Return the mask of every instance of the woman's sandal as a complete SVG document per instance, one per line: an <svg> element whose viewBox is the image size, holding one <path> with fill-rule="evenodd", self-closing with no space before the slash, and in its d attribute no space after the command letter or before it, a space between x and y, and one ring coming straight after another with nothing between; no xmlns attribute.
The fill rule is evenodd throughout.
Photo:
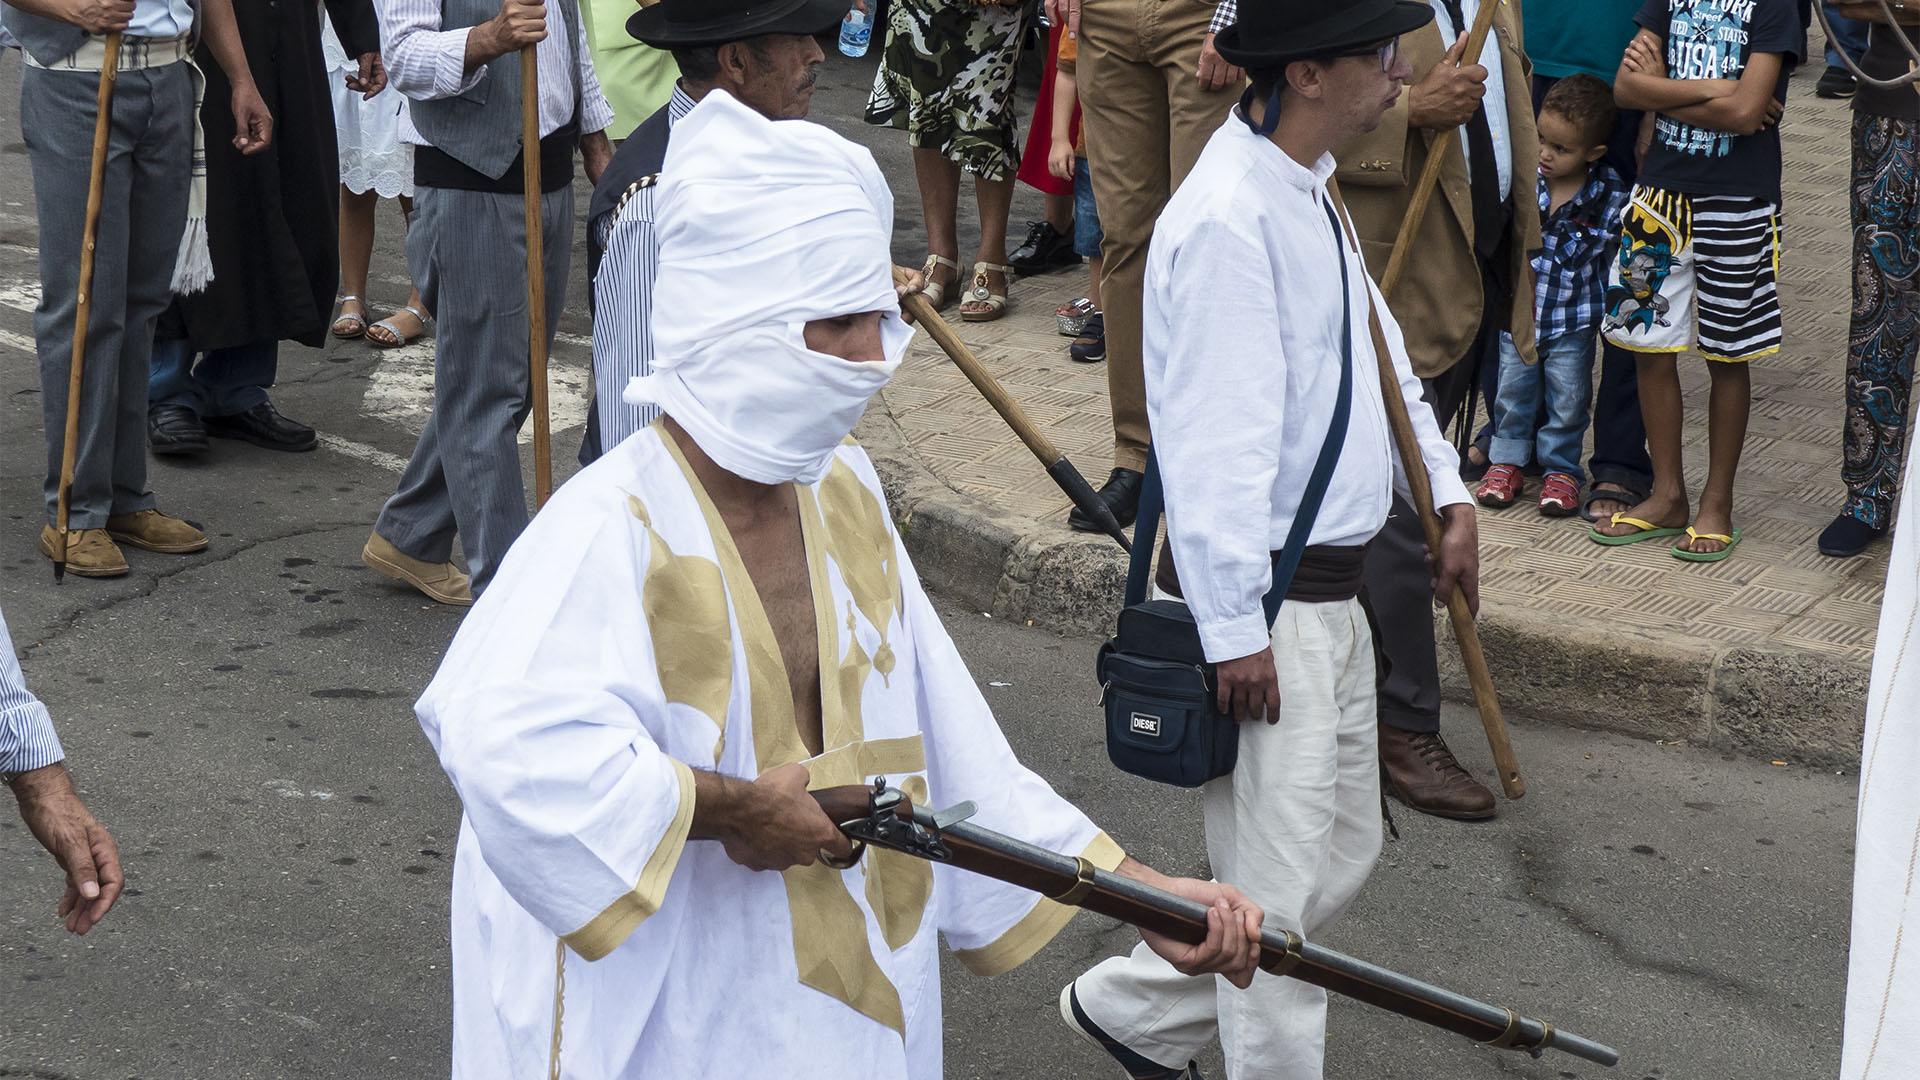
<svg viewBox="0 0 1920 1080"><path fill-rule="evenodd" d="M948 299L947 290L958 283L960 267L956 261L938 255L930 254L922 269L925 283L922 294L935 311L939 311L945 306ZM935 270L942 265L954 271L955 279L953 283L937 283L934 279Z"/></svg>
<svg viewBox="0 0 1920 1080"><path fill-rule="evenodd" d="M1010 282L1015 271L1008 265L976 262L971 286L965 296L964 303L985 305L984 309L966 310L963 305L962 319L967 322L985 322L998 320L1004 315L1008 306L1008 296L1004 293L992 293L987 275L992 272L999 272Z"/></svg>
<svg viewBox="0 0 1920 1080"><path fill-rule="evenodd" d="M1072 338L1080 337L1090 317L1100 310L1089 297L1081 297L1056 309L1057 325L1061 336Z"/></svg>
<svg viewBox="0 0 1920 1080"><path fill-rule="evenodd" d="M357 295L346 295L340 299L340 314L333 323L331 329L332 336L339 339L348 340L364 337L368 324L365 315L365 301ZM348 314L345 308L350 302L361 307L361 314Z"/></svg>
<svg viewBox="0 0 1920 1080"><path fill-rule="evenodd" d="M413 314L420 323L422 328L419 332L409 335L402 332L392 320L398 317L399 313L375 323L365 332L366 340L382 348L397 348L408 344L422 336L433 324L433 317L411 305L404 305L402 310ZM387 336L377 336L374 331L384 331Z"/></svg>

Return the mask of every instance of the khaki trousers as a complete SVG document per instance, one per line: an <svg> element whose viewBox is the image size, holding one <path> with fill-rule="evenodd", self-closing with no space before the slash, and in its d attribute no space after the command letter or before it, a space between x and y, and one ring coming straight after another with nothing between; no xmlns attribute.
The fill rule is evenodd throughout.
<svg viewBox="0 0 1920 1080"><path fill-rule="evenodd" d="M1107 366L1115 436L1115 467L1143 470L1149 438L1142 361L1142 295L1148 245L1159 214L1241 94L1239 84L1214 92L1203 91L1197 79L1198 60L1216 5L1212 0L1084 0L1079 41L1078 83L1094 191L1104 235L1105 276L1102 286L1108 353Z"/></svg>
<svg viewBox="0 0 1920 1080"><path fill-rule="evenodd" d="M1278 724L1242 724L1238 762L1231 774L1203 787L1206 846L1215 878L1233 884L1263 909L1269 927L1291 929L1314 941L1360 891L1381 849L1382 820L1377 749L1374 656L1365 614L1358 602L1312 603L1290 600L1281 606L1271 634L1282 705ZM1322 1080L1328 994L1312 984L1259 972L1245 991L1215 976L1184 977L1142 943L1127 955L1111 957L1077 977L1073 990L1082 1009L1096 1025L1136 1053L1172 1069L1182 1066L1218 1036L1231 1080Z"/></svg>

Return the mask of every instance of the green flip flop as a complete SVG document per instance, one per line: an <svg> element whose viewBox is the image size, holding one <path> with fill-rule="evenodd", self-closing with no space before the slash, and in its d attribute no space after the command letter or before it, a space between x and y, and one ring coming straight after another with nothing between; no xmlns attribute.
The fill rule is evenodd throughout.
<svg viewBox="0 0 1920 1080"><path fill-rule="evenodd" d="M1643 520L1631 517L1623 512L1612 514L1610 523L1614 525L1624 524L1633 526L1639 531L1615 536L1600 532L1597 528L1590 530L1590 537L1595 543L1606 546L1619 546L1679 535L1687 530L1677 527L1659 527Z"/></svg>
<svg viewBox="0 0 1920 1080"><path fill-rule="evenodd" d="M1688 526L1684 531L1689 540L1704 539L1721 541L1726 545L1718 551L1705 553L1691 551L1679 545L1675 545L1673 553L1676 558L1689 562L1710 563L1722 561L1731 554L1742 538L1742 530L1736 527L1732 529L1731 535L1702 533L1695 530L1692 526Z"/></svg>

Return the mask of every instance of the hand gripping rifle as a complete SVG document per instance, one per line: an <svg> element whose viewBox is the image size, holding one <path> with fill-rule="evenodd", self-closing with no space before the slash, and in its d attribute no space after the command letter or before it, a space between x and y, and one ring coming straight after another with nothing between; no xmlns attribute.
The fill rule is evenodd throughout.
<svg viewBox="0 0 1920 1080"><path fill-rule="evenodd" d="M855 860L868 844L982 874L1175 939L1196 944L1206 940L1207 908L1201 904L1097 868L1084 859L1065 856L966 822L976 808L969 802L936 813L915 805L881 777L870 787L837 787L811 793L855 845ZM1498 1006L1489 1005L1308 942L1289 930L1264 929L1259 968L1273 974L1295 978L1498 1048L1525 1051L1537 1058L1553 1048L1608 1067L1618 1063L1617 1050Z"/></svg>

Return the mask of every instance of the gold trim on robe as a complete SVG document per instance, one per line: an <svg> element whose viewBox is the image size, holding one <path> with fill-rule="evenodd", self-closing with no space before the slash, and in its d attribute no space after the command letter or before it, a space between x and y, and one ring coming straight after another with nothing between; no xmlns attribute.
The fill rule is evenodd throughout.
<svg viewBox="0 0 1920 1080"><path fill-rule="evenodd" d="M658 911L665 898L667 887L689 835L695 803L694 779L690 767L670 758L678 785L679 804L674 818L647 862L633 890L621 896L581 928L563 936L562 940L585 960L596 961L609 954L647 918Z"/></svg>
<svg viewBox="0 0 1920 1080"><path fill-rule="evenodd" d="M973 949L955 950L955 956L973 973L983 976L999 975L1023 964L1054 938L1066 925L1079 909L1041 897L1029 913L993 943ZM1125 858L1125 852L1103 831L1080 854L1100 870L1114 871Z"/></svg>

